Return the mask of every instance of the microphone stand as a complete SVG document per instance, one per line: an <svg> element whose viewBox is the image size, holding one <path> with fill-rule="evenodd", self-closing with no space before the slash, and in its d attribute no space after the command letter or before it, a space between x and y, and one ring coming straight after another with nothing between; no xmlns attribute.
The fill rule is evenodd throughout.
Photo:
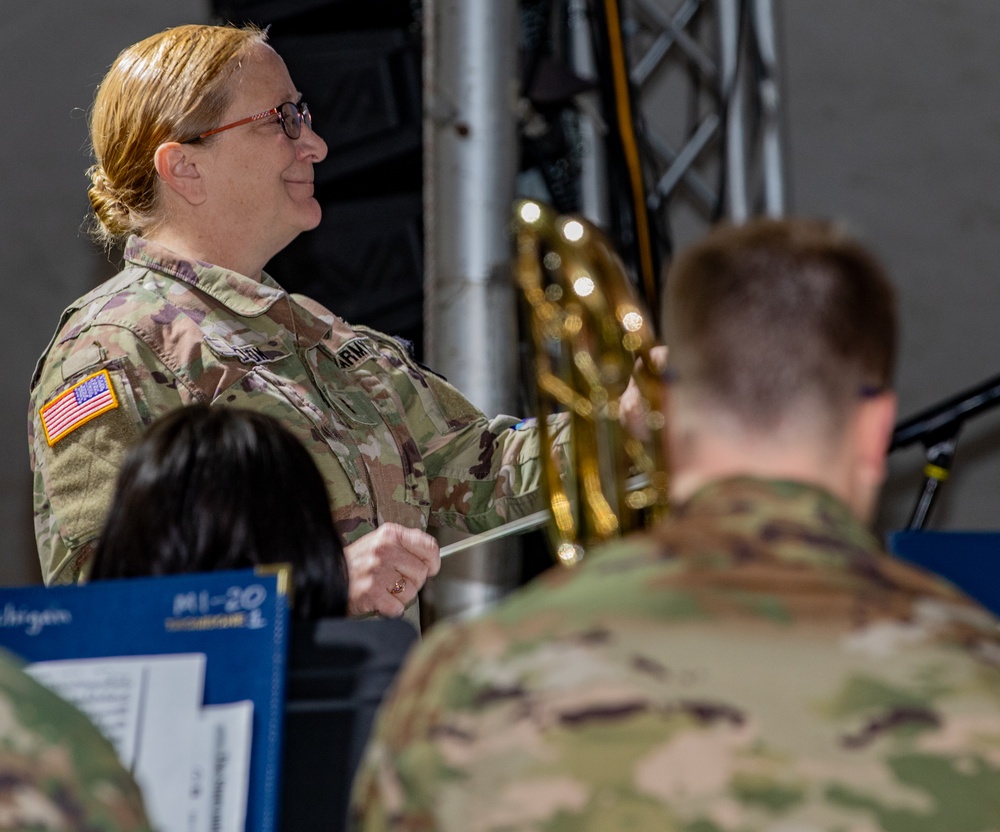
<svg viewBox="0 0 1000 832"><path fill-rule="evenodd" d="M907 527L914 530L923 528L932 505L944 482L948 479L955 452L959 432L966 420L1000 404L1000 375L996 375L983 382L924 410L896 425L889 448L890 452L917 442L924 446L926 455L923 487Z"/></svg>

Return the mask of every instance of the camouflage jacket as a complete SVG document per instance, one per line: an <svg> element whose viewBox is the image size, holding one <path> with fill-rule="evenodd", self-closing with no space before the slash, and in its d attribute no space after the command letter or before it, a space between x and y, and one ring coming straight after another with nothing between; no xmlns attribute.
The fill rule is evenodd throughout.
<svg viewBox="0 0 1000 832"><path fill-rule="evenodd" d="M34 480L34 514L42 573L47 583L73 581L82 574L110 503L115 476L127 448L154 419L179 406L197 401L264 411L280 419L309 449L327 483L337 528L348 543L390 520L409 527L448 526L475 533L538 509L539 472L537 431L516 428L517 419L503 416L489 420L448 383L416 364L398 341L364 327L352 327L309 298L289 295L265 274L259 282L216 266L185 260L147 241L132 237L126 248L126 269L71 305L64 313L50 345L40 359L31 384L29 439Z"/></svg>
<svg viewBox="0 0 1000 832"><path fill-rule="evenodd" d="M19 668L10 654L0 650L0 713L2 717L2 741L0 745L0 830L11 830L111 832L150 829L138 787L120 763L112 746L81 712L32 679Z"/></svg>
<svg viewBox="0 0 1000 832"><path fill-rule="evenodd" d="M595 551L576 572L550 572L479 621L434 628L408 662L384 708L354 788L354 820L363 830L683 830L687 832L907 832L1000 830L1000 636L997 619L937 578L880 553L875 541L836 499L805 484L736 479L709 485L653 532Z"/></svg>

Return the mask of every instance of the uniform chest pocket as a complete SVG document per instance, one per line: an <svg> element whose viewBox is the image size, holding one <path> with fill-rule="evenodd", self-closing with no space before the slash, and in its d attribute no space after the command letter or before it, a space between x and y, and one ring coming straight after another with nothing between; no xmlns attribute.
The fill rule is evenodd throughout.
<svg viewBox="0 0 1000 832"><path fill-rule="evenodd" d="M379 425L382 421L378 411L368 397L363 392L355 390L342 390L330 389L330 385L324 383L322 390L325 399L338 413L345 421L367 426Z"/></svg>
<svg viewBox="0 0 1000 832"><path fill-rule="evenodd" d="M367 388L361 380L339 363L338 355L329 350L324 343L315 350L309 351L306 356L316 386L326 403L346 422L369 427L381 424L386 421L383 412L373 400L378 394ZM351 354L353 359L350 366L363 362L374 362L374 357L368 352L359 350Z"/></svg>
<svg viewBox="0 0 1000 832"><path fill-rule="evenodd" d="M365 388L388 422L395 418L404 420L408 428L415 436L424 438L451 433L482 415L443 379L414 361L400 344L383 336L380 350L368 345L366 354L360 354L355 341L350 341L335 354L339 366L349 360L357 384Z"/></svg>
<svg viewBox="0 0 1000 832"><path fill-rule="evenodd" d="M365 430L353 420L339 418L340 410L332 415L315 388L293 373L276 373L273 365L256 367L216 400L221 404L262 412L275 417L300 440L313 457L327 484L336 507L353 503L368 507L372 502L371 490L357 439Z"/></svg>

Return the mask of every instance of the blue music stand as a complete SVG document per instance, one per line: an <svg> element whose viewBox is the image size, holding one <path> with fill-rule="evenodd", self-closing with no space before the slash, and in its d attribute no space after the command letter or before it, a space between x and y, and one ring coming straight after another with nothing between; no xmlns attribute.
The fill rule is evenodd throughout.
<svg viewBox="0 0 1000 832"><path fill-rule="evenodd" d="M204 704L226 703L248 699L254 701L252 749L246 832L277 832L285 682L289 635L288 566L275 569L224 571L199 574L98 581L82 586L58 586L0 587L0 645L28 662L58 659L203 652L206 656Z"/></svg>
<svg viewBox="0 0 1000 832"><path fill-rule="evenodd" d="M888 535L888 549L895 555L939 574L1000 616L1000 532L982 531L941 531L903 530Z"/></svg>

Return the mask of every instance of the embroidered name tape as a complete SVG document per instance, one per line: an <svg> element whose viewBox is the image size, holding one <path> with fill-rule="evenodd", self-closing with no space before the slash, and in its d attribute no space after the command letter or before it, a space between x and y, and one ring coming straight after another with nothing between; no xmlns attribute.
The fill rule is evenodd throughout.
<svg viewBox="0 0 1000 832"><path fill-rule="evenodd" d="M225 359L234 358L247 365L257 365L274 362L286 358L289 354L281 345L274 341L259 345L230 343L220 338L213 336L205 336L204 341L215 355Z"/></svg>
<svg viewBox="0 0 1000 832"><path fill-rule="evenodd" d="M43 406L40 411L40 417L48 444L52 446L77 428L102 414L119 406L108 371L103 370L85 378Z"/></svg>
<svg viewBox="0 0 1000 832"><path fill-rule="evenodd" d="M378 352L369 343L359 338L350 341L338 349L335 355L337 366L341 369L349 369L355 365L369 358L378 357Z"/></svg>

